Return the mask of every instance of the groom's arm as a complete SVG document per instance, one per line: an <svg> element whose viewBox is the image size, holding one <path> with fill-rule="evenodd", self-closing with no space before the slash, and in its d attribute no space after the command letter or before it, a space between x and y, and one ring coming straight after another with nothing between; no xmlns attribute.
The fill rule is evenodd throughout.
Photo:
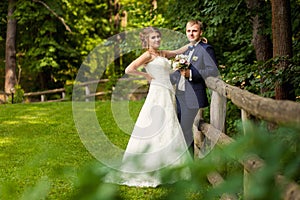
<svg viewBox="0 0 300 200"><path fill-rule="evenodd" d="M207 45L207 47L205 49L210 56L211 58L214 62L217 67L218 65L217 60L215 54L215 52L213 46L209 45Z"/></svg>
<svg viewBox="0 0 300 200"><path fill-rule="evenodd" d="M204 80L205 79L210 76L217 77L219 74L218 67L217 69L218 64L216 59L214 50L212 45L207 44L201 44L201 45L204 49L206 53L205 54L203 57L203 64L205 65L199 68L199 72L202 76Z"/></svg>
<svg viewBox="0 0 300 200"><path fill-rule="evenodd" d="M215 77L216 77L220 74L219 73L216 63L215 65L215 61L209 56L205 56L204 59L204 67L199 69L199 72L203 78L204 79L205 79L210 76Z"/></svg>
<svg viewBox="0 0 300 200"><path fill-rule="evenodd" d="M188 73L186 73L186 78L192 82L197 83L203 82L204 80L200 73L199 74L199 70L195 68L192 64L190 64L190 68L188 69Z"/></svg>
<svg viewBox="0 0 300 200"><path fill-rule="evenodd" d="M180 77L181 75L179 70L176 70L176 71L170 74L170 80L173 85L179 82Z"/></svg>

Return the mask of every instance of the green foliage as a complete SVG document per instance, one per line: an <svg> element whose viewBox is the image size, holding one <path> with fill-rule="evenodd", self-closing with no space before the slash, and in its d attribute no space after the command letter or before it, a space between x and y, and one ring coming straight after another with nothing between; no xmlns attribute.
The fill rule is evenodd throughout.
<svg viewBox="0 0 300 200"><path fill-rule="evenodd" d="M154 9L152 4L148 1L145 0L141 1L136 1L122 0L121 3L122 7L120 12L126 11L128 15L128 19L127 17L128 23L126 29L127 30L131 30L137 28L143 28L149 26L163 27L168 21L167 20L163 15L164 11L165 11L165 7L161 7L159 4L163 2L158 2L158 6L160 10Z"/></svg>
<svg viewBox="0 0 300 200"><path fill-rule="evenodd" d="M247 135L239 139L238 143L232 146L235 151L235 156L247 158L248 155L257 155L264 160L265 167L253 173L250 177L250 190L249 194L251 199L265 199L269 198L274 199L281 199L280 192L282 192L282 188L277 184L275 177L278 173L286 177L291 180L299 181L300 176L299 172L300 160L298 155L299 151L299 128L291 127L279 127L278 129L271 131L267 131L267 126L263 124L259 125L255 124L246 124Z"/></svg>
<svg viewBox="0 0 300 200"><path fill-rule="evenodd" d="M72 100L73 85L69 84L70 85L66 85L64 86L65 90L65 99L68 100Z"/></svg>
<svg viewBox="0 0 300 200"><path fill-rule="evenodd" d="M268 91L261 95L269 97L274 96L274 83L280 73L268 72L275 69L263 68L261 69L256 61L254 49L251 43L252 37L252 26L251 15L256 14L263 17L266 28L262 34L271 37L271 5L269 1L266 1L264 6L259 10L250 11L246 5L246 1L242 0L236 0L228 2L220 0L208 1L175 1L169 4L169 8L165 16L169 21L167 27L184 32L186 22L190 19L200 19L204 24L204 37L208 38L208 42L214 46L222 77L223 80L230 84L240 87L256 94L260 94L262 88ZM292 11L291 13L292 19L294 60L297 60L299 47L299 2L291 1L291 5ZM297 62L294 62L296 66L288 68L284 76L291 82L295 89L296 96L299 96L299 82L297 77L298 71ZM173 16L176 12L176 17ZM267 64L266 62L263 66Z"/></svg>
<svg viewBox="0 0 300 200"><path fill-rule="evenodd" d="M299 86L300 80L299 75L300 71L299 60L298 54L290 59L286 57L276 57L271 59L266 62L262 63L257 63L252 66L255 69L261 69L256 71L259 72L255 74L256 78L257 79L252 79L251 83L251 87L252 86L256 85L260 87L260 89L264 88L268 88L268 91L262 94L263 96L268 97L274 97L275 84L273 83L277 82L281 84L285 84L287 83L294 88L296 89L293 91L297 97L300 95L299 90ZM279 62L283 62L288 63L288 67L284 68L280 68L276 67L276 68L273 66L278 66ZM259 81L263 77L263 82ZM263 66L261 67L259 68L259 66Z"/></svg>
<svg viewBox="0 0 300 200"><path fill-rule="evenodd" d="M11 94L8 99L8 102L11 103L22 103L24 99L24 91L21 87L20 85L15 85L15 86L12 93Z"/></svg>
<svg viewBox="0 0 300 200"><path fill-rule="evenodd" d="M252 35L252 28L251 15L256 14L263 17L266 27L263 34L271 38L271 16L270 1L266 1L264 6L259 10L249 11L244 0L234 0L227 3L221 0L189 1L166 1L158 0L156 10L150 1L136 1L120 0L117 5L115 1L109 2L100 0L74 1L65 0L61 1L44 1L53 12L47 9L44 5L38 2L27 0L20 0L17 4L15 16L18 21L17 60L22 72L21 84L25 91L34 91L43 88L53 88L62 87L66 82L73 81L83 60L91 50L108 38L120 32L150 26L166 28L184 33L186 23L190 18L199 19L204 22L204 35L214 47L220 67L222 78L229 83L258 94L261 88L268 86L267 92L262 95L270 97L274 94L271 87L279 72L268 74L269 69L262 70L258 68L253 47L251 43ZM291 1L291 13L293 37L293 49L295 61L299 56L299 9L299 1ZM122 77L126 66L137 56L130 54L120 58L121 61L109 66L105 76L109 78ZM5 0L1 5L1 18L0 22L1 26L0 45L0 60L4 61L5 55L5 42L7 3ZM117 16L124 17L126 11L127 27L121 27L115 20ZM291 81L296 89L295 94L299 96L298 78L293 77ZM291 75L298 71L296 63L296 67L291 67L286 74ZM68 32L60 19L64 19L65 24L69 26L72 32ZM0 73L4 74L4 62L0 62ZM266 74L273 77L261 77ZM165 49L174 47L166 45ZM53 11L60 17L54 16ZM163 45L168 43L164 40ZM261 78L265 79L262 83Z"/></svg>
<svg viewBox="0 0 300 200"><path fill-rule="evenodd" d="M50 89L60 87L68 79L70 79L75 76L72 72L76 72L71 68L79 62L78 58L79 54L76 50L76 44L70 40L72 40L72 35L67 32L64 26L54 14L50 11L41 3L24 0L18 1L17 8L14 14L18 22L17 45L18 46L17 53L18 64L22 69L22 75L26 77L22 79L22 83L21 84L34 90L45 89L31 81L39 78L42 83L48 78L48 85L45 86ZM57 4L53 4L50 2L45 2L50 8L54 12L59 15L63 14L61 8L61 3Z"/></svg>
<svg viewBox="0 0 300 200"><path fill-rule="evenodd" d="M226 134L230 136L231 137L235 137L239 135L239 125L241 121L241 112L239 108L237 106L233 104L231 100L229 100L227 101L226 110L226 131L225 129Z"/></svg>
<svg viewBox="0 0 300 200"><path fill-rule="evenodd" d="M24 96L24 91L21 87L20 85L15 85L15 90L14 99L14 103L19 103L23 102Z"/></svg>
<svg viewBox="0 0 300 200"><path fill-rule="evenodd" d="M22 76L27 77L22 79L22 85L32 91L48 88L48 89L61 87L67 82L75 79L77 71L84 57L104 39L117 32L113 29L113 25L109 20L113 9L108 6L106 1L91 1L87 2L77 1L42 1L49 7L38 1L20 0L17 4L17 8L14 14L18 22L17 59L19 65L22 69ZM36 84L36 81L40 81L41 84ZM68 31L68 26L72 32Z"/></svg>

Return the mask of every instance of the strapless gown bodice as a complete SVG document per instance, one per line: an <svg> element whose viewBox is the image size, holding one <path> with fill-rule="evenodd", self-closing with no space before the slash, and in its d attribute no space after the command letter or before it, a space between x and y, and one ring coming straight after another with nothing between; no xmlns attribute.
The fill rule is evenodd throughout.
<svg viewBox="0 0 300 200"><path fill-rule="evenodd" d="M171 65L168 59L164 57L158 56L146 65L146 72L152 76L153 78L151 82L151 84L157 84L168 88L169 89L173 90L173 87L170 81L170 75Z"/></svg>

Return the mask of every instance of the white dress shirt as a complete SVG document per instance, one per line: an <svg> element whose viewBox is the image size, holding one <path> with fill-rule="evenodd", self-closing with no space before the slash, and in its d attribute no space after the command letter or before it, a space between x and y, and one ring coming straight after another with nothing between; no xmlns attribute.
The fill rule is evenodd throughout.
<svg viewBox="0 0 300 200"><path fill-rule="evenodd" d="M178 89L182 91L185 91L185 77L181 75L178 85ZM189 52L188 57L188 62L190 63L192 56L194 52L195 46L201 41L199 41L193 45L194 48ZM189 73L190 71L189 81L192 81L192 71L190 68Z"/></svg>

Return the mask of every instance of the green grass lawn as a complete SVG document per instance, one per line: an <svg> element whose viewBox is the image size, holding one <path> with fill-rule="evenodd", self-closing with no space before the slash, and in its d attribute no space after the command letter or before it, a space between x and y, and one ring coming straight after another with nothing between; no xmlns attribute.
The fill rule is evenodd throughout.
<svg viewBox="0 0 300 200"><path fill-rule="evenodd" d="M30 189L38 183L44 184L48 184L43 193L48 195L49 199L60 199L68 196L72 192L76 171L86 163L93 161L93 158L85 148L81 142L76 131L72 115L72 104L68 102L64 103L48 103L26 104L10 104L0 105L0 160L0 182L1 188L0 199L19 199L21 194L23 195Z"/></svg>
<svg viewBox="0 0 300 200"><path fill-rule="evenodd" d="M97 195L95 191L103 191L103 198L138 199L163 199L168 189L160 188L153 189L149 188L145 189L122 186L102 185L100 179L102 173L94 169L100 169L101 163L95 159L85 147L81 141L76 129L73 117L71 102L61 102L57 103L12 104L6 104L0 105L0 200L19 199L97 199L92 195ZM126 147L129 136L119 129L113 119L110 107L110 101L105 102L96 102L95 110L101 127L113 143L122 148ZM135 120L144 101L138 101L136 102L130 102L130 114ZM89 192L92 196L88 197Z"/></svg>
<svg viewBox="0 0 300 200"><path fill-rule="evenodd" d="M11 104L0 104L0 200L4 200L71 199L79 200L114 199L206 199L219 199L221 194L230 192L242 196L243 186L243 167L231 158L254 153L265 159L266 167L261 171L256 172L253 177L257 177L258 183L252 184L250 194L254 195L255 199L269 199L271 193L274 196L270 199L280 199L279 190L273 184L275 174L281 169L284 175L299 182L299 166L300 161L299 152L299 129L281 128L275 133L270 134L264 128L252 127L253 133L239 139L232 145L222 149L216 148L204 159L196 160L190 167L193 178L189 181L180 181L174 184L161 186L157 188L139 188L115 185L103 183L102 179L108 170L86 147L83 143L74 120L72 102L60 102L55 103ZM113 114L110 101L100 101L95 103L94 109L90 109L89 104L83 102L82 112L94 111L98 123L111 142L122 149L126 147L129 137L123 129L130 131L133 127L134 123L143 104L143 101L129 102L128 110L131 121L116 122L115 118L128 119L122 111ZM221 187L213 188L207 183L206 174L215 170L219 171L227 181ZM88 127L86 135L98 127ZM90 119L82 116L82 121ZM120 128L119 124L125 125ZM104 151L110 152L109 148Z"/></svg>

